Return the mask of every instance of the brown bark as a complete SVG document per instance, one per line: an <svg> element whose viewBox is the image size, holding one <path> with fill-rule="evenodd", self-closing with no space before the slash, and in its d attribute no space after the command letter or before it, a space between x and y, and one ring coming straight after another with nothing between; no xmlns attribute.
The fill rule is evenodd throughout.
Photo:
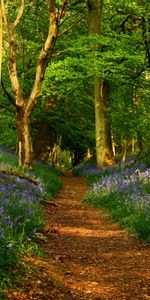
<svg viewBox="0 0 150 300"><path fill-rule="evenodd" d="M16 112L16 122L17 138L17 153L19 156L19 165L22 166L25 156L25 152L23 151L24 147L24 142L23 129L24 125L23 127L24 113L24 107L17 107Z"/></svg>
<svg viewBox="0 0 150 300"><path fill-rule="evenodd" d="M6 12L4 0L1 0L2 6L3 16L8 38L9 50L9 62L8 66L11 83L15 98L16 103L16 123L18 139L19 151L19 159L20 165L28 169L32 165L33 159L33 150L31 137L30 130L30 121L31 115L37 103L40 96L41 90L41 85L44 78L46 68L51 58L54 47L58 33L59 23L64 11L67 4L67 0L63 2L62 9L58 17L57 10L55 4L55 0L51 0L48 2L49 18L49 23L48 34L44 44L39 54L38 60L37 62L35 78L33 86L31 90L30 96L28 100L24 100L23 92L22 88L19 82L17 71L17 45L15 37L15 31L16 27L20 22L24 11L25 5L25 0L21 0L20 6L15 21L12 23L10 22Z"/></svg>
<svg viewBox="0 0 150 300"><path fill-rule="evenodd" d="M94 35L100 35L101 33L101 24L102 16L103 0L87 0L88 10L88 18L89 34Z"/></svg>
<svg viewBox="0 0 150 300"><path fill-rule="evenodd" d="M47 161L49 158L50 153L53 151L54 143L55 139L56 139L55 135L54 130L50 125L46 119L42 119L39 124L37 133L35 138L34 147L35 158L38 160L45 162L47 162Z"/></svg>
<svg viewBox="0 0 150 300"><path fill-rule="evenodd" d="M20 165L25 168L30 169L32 165L33 159L33 150L31 137L30 130L30 117L26 112L26 108L24 104L22 107L17 107L16 118L16 124L17 134L18 142L17 140L18 147L19 161L19 165Z"/></svg>
<svg viewBox="0 0 150 300"><path fill-rule="evenodd" d="M96 145L96 150L97 164L99 168L102 168L106 166L110 166L114 164L114 158L112 148L111 129L111 125L108 113L108 105L109 107L108 100L108 82L104 81L99 78L98 77L95 81L94 91L95 97L95 125Z"/></svg>
<svg viewBox="0 0 150 300"><path fill-rule="evenodd" d="M111 132L111 126L108 114L108 90L109 92L108 82L97 76L96 76L94 80L94 87L95 109L95 125L96 147L96 152L97 164L99 168L103 168L105 166L114 164L114 158L112 149ZM102 15L103 1L95 0L87 0L88 7L89 23L89 35L101 35L101 25ZM92 47L94 50L97 46L93 43Z"/></svg>

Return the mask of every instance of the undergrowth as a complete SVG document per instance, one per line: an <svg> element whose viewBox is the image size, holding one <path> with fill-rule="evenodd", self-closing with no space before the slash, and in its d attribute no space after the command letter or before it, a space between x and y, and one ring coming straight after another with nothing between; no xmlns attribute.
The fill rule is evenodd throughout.
<svg viewBox="0 0 150 300"><path fill-rule="evenodd" d="M109 173L109 168L102 170L98 174L97 169L94 175L93 168L91 174L89 169L86 177L90 185L89 191L85 194L84 202L98 208L101 207L109 211L114 221L116 221L124 228L129 232L136 235L140 238L150 242L150 168L143 164L135 163L135 164L120 166L115 167L117 168L111 168Z"/></svg>
<svg viewBox="0 0 150 300"><path fill-rule="evenodd" d="M40 163L36 163L32 172L28 172L18 166L18 162L17 158L14 154L0 151L0 170L13 171L17 171L18 176L14 175L13 172L7 172L4 174L0 171L0 299L3 299L4 291L6 287L10 287L12 283L12 270L20 264L22 255L41 255L41 250L37 243L37 236L39 232L43 232L44 227L46 223L43 206L43 202L46 200L52 199L53 195L59 190L61 186L60 178L61 172L50 165L43 165ZM32 182L22 175L23 173L36 180Z"/></svg>

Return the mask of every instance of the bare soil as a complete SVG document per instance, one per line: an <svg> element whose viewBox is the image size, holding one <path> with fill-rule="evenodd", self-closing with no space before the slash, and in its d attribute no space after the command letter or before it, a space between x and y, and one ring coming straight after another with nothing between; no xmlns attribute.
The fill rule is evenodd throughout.
<svg viewBox="0 0 150 300"><path fill-rule="evenodd" d="M46 254L43 259L35 258L23 258L28 267L24 273L24 280L18 284L20 291L16 288L11 291L7 291L6 299L44 300L81 300L142 300L146 300L150 299L150 246L144 242L139 240L133 236L130 236L116 224L111 221L103 210L97 210L82 203L83 197L87 189L86 181L82 178L69 176L62 177L63 184L63 188L57 195L55 200L56 206L46 205L46 211L48 226L45 228L46 234L41 235L41 244Z"/></svg>

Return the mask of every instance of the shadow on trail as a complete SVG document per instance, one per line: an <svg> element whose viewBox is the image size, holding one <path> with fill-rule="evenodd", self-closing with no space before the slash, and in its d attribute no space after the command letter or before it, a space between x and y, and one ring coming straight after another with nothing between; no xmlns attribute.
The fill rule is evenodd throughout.
<svg viewBox="0 0 150 300"><path fill-rule="evenodd" d="M108 215L101 210L97 210L82 203L83 197L87 189L86 181L82 178L74 177L69 172L69 176L62 176L63 188L57 195L55 200L56 206L47 205L45 211L47 218L48 224L45 230L46 233L40 243L46 254L45 258L25 257L24 261L27 266L27 271L22 274L24 279L19 290L8 291L6 300L10 299L17 300L118 300L145 300L150 299L150 246L132 236L130 236L116 224L111 222L108 218Z"/></svg>
<svg viewBox="0 0 150 300"><path fill-rule="evenodd" d="M103 211L94 209L90 207L83 205L82 200L87 188L85 181L81 178L69 177L63 177L64 188L56 197L56 203L60 203L61 207L47 208L47 216L49 223L48 237L45 246L48 255L52 257L59 271L59 275L63 283L70 292L73 299L112 299L135 300L150 299L150 247L145 243L129 235L117 225L111 222Z"/></svg>

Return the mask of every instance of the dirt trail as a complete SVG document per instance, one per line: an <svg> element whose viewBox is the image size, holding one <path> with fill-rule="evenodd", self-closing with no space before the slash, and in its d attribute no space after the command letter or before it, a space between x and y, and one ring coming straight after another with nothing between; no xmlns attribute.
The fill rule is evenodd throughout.
<svg viewBox="0 0 150 300"><path fill-rule="evenodd" d="M7 296L7 299L36 299L57 300L61 299L68 300L111 300L145 300L150 299L150 247L145 243L140 241L133 237L129 236L115 224L108 220L107 216L103 211L94 209L82 203L83 196L87 189L87 186L84 179L71 176L62 177L64 187L57 195L55 203L59 206L47 206L46 212L49 222L46 230L47 234L41 243L47 253L45 259L29 259L25 258L25 260L31 267L25 275L24 285L26 291L19 291L15 290Z"/></svg>

